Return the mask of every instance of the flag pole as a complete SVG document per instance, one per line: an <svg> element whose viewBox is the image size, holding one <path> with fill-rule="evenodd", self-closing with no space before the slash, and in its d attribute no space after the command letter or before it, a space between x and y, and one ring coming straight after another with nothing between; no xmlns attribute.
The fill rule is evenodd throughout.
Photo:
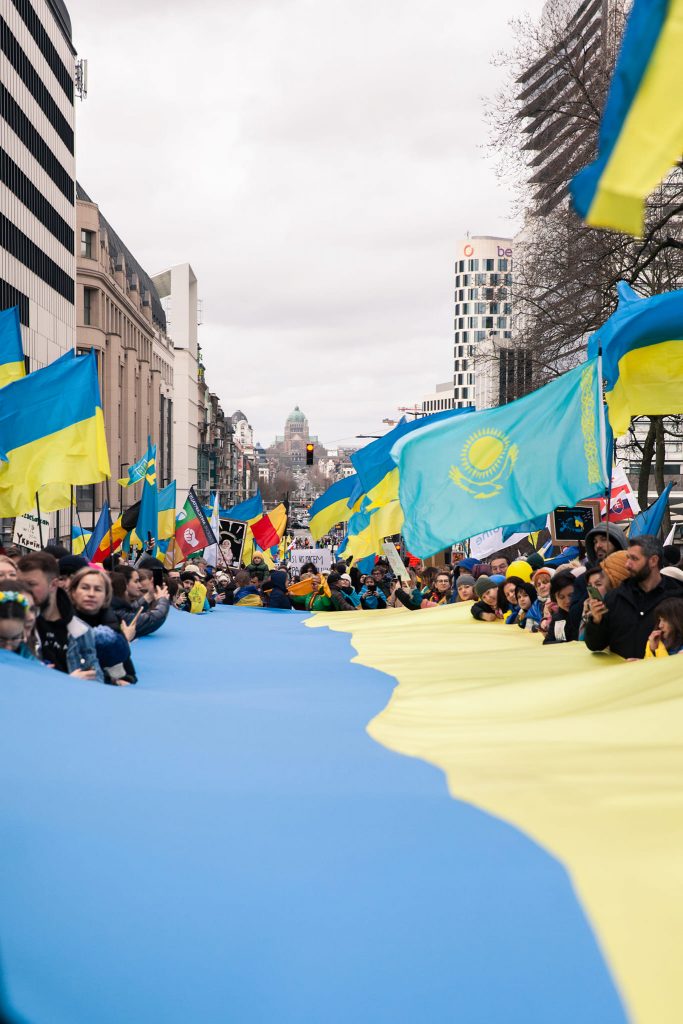
<svg viewBox="0 0 683 1024"><path fill-rule="evenodd" d="M42 550L44 546L43 539L42 523L41 518L40 505L38 491L35 492L36 503L36 507L38 520L38 524L40 544Z"/></svg>
<svg viewBox="0 0 683 1024"><path fill-rule="evenodd" d="M112 571L114 569L113 554L113 528L111 512L110 491L110 483L109 478L106 478L105 483L105 487L106 499L109 510L109 517L110 521L109 526L109 536L110 546L109 557L111 560Z"/></svg>
<svg viewBox="0 0 683 1024"><path fill-rule="evenodd" d="M70 553L73 554L73 537L74 515L74 488L71 484L70 491Z"/></svg>
<svg viewBox="0 0 683 1024"><path fill-rule="evenodd" d="M605 404L603 389L602 358L602 345L598 347L597 365L600 405L600 422L601 460L604 472L604 476L606 481L606 523L607 532L609 534L611 494L611 489L613 454L611 451L610 465L607 465L606 436L607 438Z"/></svg>

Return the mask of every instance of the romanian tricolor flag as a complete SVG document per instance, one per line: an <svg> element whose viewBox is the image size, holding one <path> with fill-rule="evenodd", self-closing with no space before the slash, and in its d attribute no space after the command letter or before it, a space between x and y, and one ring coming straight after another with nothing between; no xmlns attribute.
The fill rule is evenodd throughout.
<svg viewBox="0 0 683 1024"><path fill-rule="evenodd" d="M348 522L353 510L349 507L349 500L359 480L355 473L334 483L312 503L309 513L310 517L309 530L314 539L318 540L324 536L339 522Z"/></svg>
<svg viewBox="0 0 683 1024"><path fill-rule="evenodd" d="M570 186L576 210L588 225L625 231L637 236L643 233L645 199L680 158L683 151L683 105L681 101L681 68L683 61L683 0L635 0L630 14L603 115L598 144L598 159L576 175Z"/></svg>
<svg viewBox="0 0 683 1024"><path fill-rule="evenodd" d="M102 564L107 557L118 550L127 532L123 525L121 515L112 525L109 505L105 502L93 533L89 536L82 552L83 556L93 563ZM79 553L74 542L74 554Z"/></svg>
<svg viewBox="0 0 683 1024"><path fill-rule="evenodd" d="M76 486L102 482L110 476L109 463L99 389L95 354L92 350L88 355L77 358L71 351L50 365L8 385L3 390L0 408L0 516L17 516L34 507L36 493L42 485L65 483Z"/></svg>
<svg viewBox="0 0 683 1024"><path fill-rule="evenodd" d="M25 366L18 307L16 306L0 312L0 388L25 376Z"/></svg>
<svg viewBox="0 0 683 1024"><path fill-rule="evenodd" d="M633 415L669 415L683 413L683 289L640 299L628 284L621 281L618 286L618 309L589 340L588 355L590 359L602 352L602 375L606 382L606 396L610 424L616 436L626 433Z"/></svg>

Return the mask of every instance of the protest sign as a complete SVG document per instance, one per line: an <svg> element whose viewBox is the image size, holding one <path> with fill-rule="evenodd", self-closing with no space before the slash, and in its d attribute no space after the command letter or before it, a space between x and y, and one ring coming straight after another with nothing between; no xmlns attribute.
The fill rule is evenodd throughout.
<svg viewBox="0 0 683 1024"><path fill-rule="evenodd" d="M318 571L330 571L332 563L332 553L330 548L321 548L319 549L292 549L289 553L289 566L296 571L300 571L302 566L307 563L313 563L316 567Z"/></svg>

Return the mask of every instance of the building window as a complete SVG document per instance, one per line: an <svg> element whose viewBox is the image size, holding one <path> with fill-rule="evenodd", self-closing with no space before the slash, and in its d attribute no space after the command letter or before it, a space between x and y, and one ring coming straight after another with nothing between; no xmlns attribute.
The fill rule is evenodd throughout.
<svg viewBox="0 0 683 1024"><path fill-rule="evenodd" d="M498 271L503 272L508 270L508 259L498 259Z"/></svg>
<svg viewBox="0 0 683 1024"><path fill-rule="evenodd" d="M470 272L479 270L479 259L470 259L468 262L468 269Z"/></svg>
<svg viewBox="0 0 683 1024"><path fill-rule="evenodd" d="M81 257L89 259L93 259L93 252L95 232L83 229L81 231Z"/></svg>
<svg viewBox="0 0 683 1024"><path fill-rule="evenodd" d="M83 316L83 321L85 325L94 325L95 321L95 312L96 290L88 287L84 287Z"/></svg>

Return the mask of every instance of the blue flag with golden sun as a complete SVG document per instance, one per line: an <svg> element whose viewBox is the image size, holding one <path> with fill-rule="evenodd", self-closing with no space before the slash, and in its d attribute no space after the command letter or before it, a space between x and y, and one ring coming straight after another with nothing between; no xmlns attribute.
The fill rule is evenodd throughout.
<svg viewBox="0 0 683 1024"><path fill-rule="evenodd" d="M570 505L603 492L607 479L605 462L606 436L597 359L592 359L534 392L507 405L443 422L398 440L390 455L399 467L399 498L406 519L402 530L409 551L425 558L456 542L478 534L531 519L558 505Z"/></svg>

